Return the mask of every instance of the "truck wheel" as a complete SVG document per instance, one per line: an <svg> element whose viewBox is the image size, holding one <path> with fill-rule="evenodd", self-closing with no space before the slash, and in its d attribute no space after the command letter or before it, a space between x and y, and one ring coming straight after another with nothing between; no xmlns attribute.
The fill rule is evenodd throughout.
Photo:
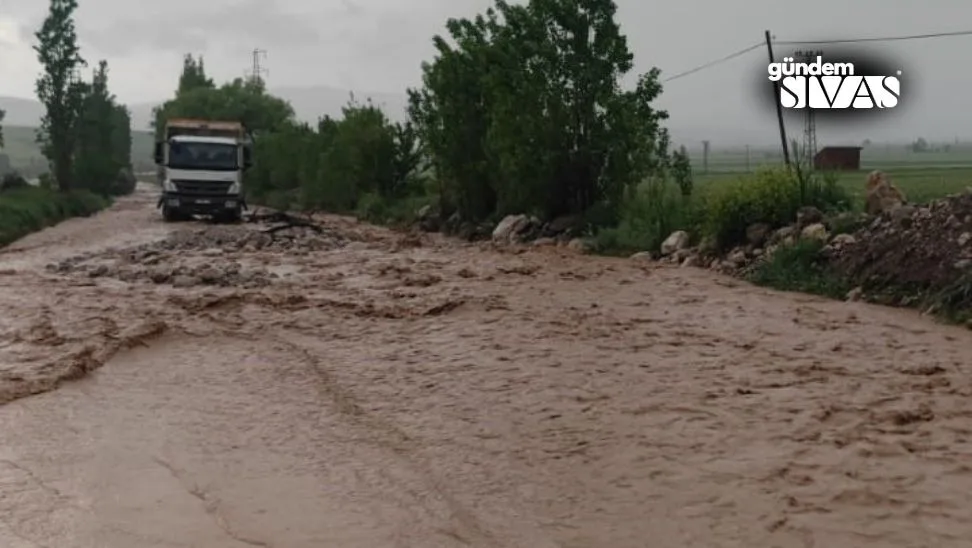
<svg viewBox="0 0 972 548"><path fill-rule="evenodd" d="M162 213L164 222L168 223L181 221L183 217L178 211L166 206L163 206Z"/></svg>
<svg viewBox="0 0 972 548"><path fill-rule="evenodd" d="M220 216L220 220L225 223L232 224L236 224L241 222L242 218L242 211L239 209L235 209L224 213Z"/></svg>

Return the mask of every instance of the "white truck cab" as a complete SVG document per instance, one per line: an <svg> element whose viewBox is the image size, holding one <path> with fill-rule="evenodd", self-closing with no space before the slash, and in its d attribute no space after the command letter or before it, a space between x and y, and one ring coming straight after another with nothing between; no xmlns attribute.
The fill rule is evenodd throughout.
<svg viewBox="0 0 972 548"><path fill-rule="evenodd" d="M238 221L246 207L243 191L243 178L245 170L251 166L250 149L241 124L233 122L213 122L197 120L179 119L166 122L166 139L156 144L155 159L158 166L158 174L162 188L162 195L159 202L165 221L174 221L188 218L195 214L208 215L221 220Z"/></svg>

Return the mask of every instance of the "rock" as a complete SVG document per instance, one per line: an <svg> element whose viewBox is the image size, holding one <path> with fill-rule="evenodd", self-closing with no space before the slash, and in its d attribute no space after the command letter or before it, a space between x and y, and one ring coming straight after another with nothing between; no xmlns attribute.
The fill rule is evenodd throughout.
<svg viewBox="0 0 972 548"><path fill-rule="evenodd" d="M543 237L537 239L533 241L533 245L539 247L557 246L557 240L553 238L549 237Z"/></svg>
<svg viewBox="0 0 972 548"><path fill-rule="evenodd" d="M681 263L680 267L697 267L701 266L702 262L702 258L696 254L692 254L685 258Z"/></svg>
<svg viewBox="0 0 972 548"><path fill-rule="evenodd" d="M492 233L492 238L494 242L506 244L517 242L517 236L528 229L531 224L531 219L526 215L520 215L510 215L504 218L495 228Z"/></svg>
<svg viewBox="0 0 972 548"><path fill-rule="evenodd" d="M972 233L964 232L958 238L957 242L960 247L965 247L972 239Z"/></svg>
<svg viewBox="0 0 972 548"><path fill-rule="evenodd" d="M834 247L841 247L845 246L852 245L857 241L853 235L847 234L839 234L834 236L831 243Z"/></svg>
<svg viewBox="0 0 972 548"><path fill-rule="evenodd" d="M671 255L677 251L687 248L690 242L690 237L688 233L684 231L675 231L661 244L661 253L666 256Z"/></svg>
<svg viewBox="0 0 972 548"><path fill-rule="evenodd" d="M877 215L889 211L894 208L906 204L906 199L903 193L892 183L887 175L880 171L873 171L867 176L865 187L866 192L865 207L865 211L871 215Z"/></svg>
<svg viewBox="0 0 972 548"><path fill-rule="evenodd" d="M416 217L420 229L425 232L438 232L441 227L440 218L435 208L431 205L425 205L416 212Z"/></svg>
<svg viewBox="0 0 972 548"><path fill-rule="evenodd" d="M748 226L746 230L746 239L753 247L760 247L764 245L772 234L772 228L770 225L763 223L757 223Z"/></svg>
<svg viewBox="0 0 972 548"><path fill-rule="evenodd" d="M643 251L635 253L629 257L631 260L648 262L654 260L653 254L648 251Z"/></svg>
<svg viewBox="0 0 972 548"><path fill-rule="evenodd" d="M830 238L825 225L819 222L807 226L801 230L801 236L810 239L815 239L821 241L826 241Z"/></svg>
<svg viewBox="0 0 972 548"><path fill-rule="evenodd" d="M695 253L692 249L687 248L683 248L675 251L670 257L671 261L676 263L680 263Z"/></svg>
<svg viewBox="0 0 972 548"><path fill-rule="evenodd" d="M786 226L775 231L770 237L768 243L770 244L777 245L783 243L792 243L792 239L797 232L796 226Z"/></svg>
<svg viewBox="0 0 972 548"><path fill-rule="evenodd" d="M846 300L852 302L858 301L862 298L863 294L863 290L861 287L857 287L850 290L846 295Z"/></svg>
<svg viewBox="0 0 972 548"><path fill-rule="evenodd" d="M567 248L575 252L584 254L592 252L594 248L593 244L584 239L580 238L574 238L567 243Z"/></svg>
<svg viewBox="0 0 972 548"><path fill-rule="evenodd" d="M802 230L803 227L822 222L824 217L822 212L818 208L811 206L804 206L798 210L796 218L797 230Z"/></svg>
<svg viewBox="0 0 972 548"><path fill-rule="evenodd" d="M735 267L739 267L744 265L748 260L747 256L744 249L740 248L735 248L726 256L725 262Z"/></svg>
<svg viewBox="0 0 972 548"><path fill-rule="evenodd" d="M564 216L556 218L546 225L544 232L546 236L556 236L560 234L573 232L581 223L581 217L577 216Z"/></svg>
<svg viewBox="0 0 972 548"><path fill-rule="evenodd" d="M909 205L897 205L891 207L890 211L891 219L896 223L903 228L910 228L913 224L913 217L916 211L916 207Z"/></svg>
<svg viewBox="0 0 972 548"><path fill-rule="evenodd" d="M953 266L959 270L967 270L972 264L972 260L968 259L962 259L955 262Z"/></svg>
<svg viewBox="0 0 972 548"><path fill-rule="evenodd" d="M703 255L711 255L715 254L718 250L717 242L715 238L710 236L706 236L701 239L698 248L699 253Z"/></svg>

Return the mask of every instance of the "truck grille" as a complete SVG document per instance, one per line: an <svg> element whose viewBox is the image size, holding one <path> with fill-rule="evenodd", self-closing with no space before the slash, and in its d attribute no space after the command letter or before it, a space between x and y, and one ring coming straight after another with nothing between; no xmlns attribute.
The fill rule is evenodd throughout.
<svg viewBox="0 0 972 548"><path fill-rule="evenodd" d="M233 182L205 181L177 180L171 181L176 187L179 193L187 195L200 196L226 195Z"/></svg>

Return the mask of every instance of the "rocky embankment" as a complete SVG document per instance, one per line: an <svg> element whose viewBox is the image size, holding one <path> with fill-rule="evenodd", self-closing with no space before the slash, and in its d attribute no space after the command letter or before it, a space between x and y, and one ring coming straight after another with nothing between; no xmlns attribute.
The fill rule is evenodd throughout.
<svg viewBox="0 0 972 548"><path fill-rule="evenodd" d="M935 313L939 308L966 309L972 304L972 189L923 205L911 204L886 174L876 170L868 175L865 184L866 197L864 211L827 214L813 207L801 208L790 225L784 226L756 223L747 227L745 242L720 253L712 241L698 241L687 231L674 232L655 250L646 250L630 256L634 260L664 261L686 267L708 268L731 276L745 278L783 247L809 240L821 242L820 261L830 272L855 288L846 295L849 300L863 300L903 306L920 306ZM464 225L454 218L444 223L437 221L430 207L420 212L420 227L427 231L441 231L472 240L491 238L495 244L527 244L537 246L564 246L581 253L595 251L594 243L579 236L577 218L563 218L547 223L526 215L510 215L494 227Z"/></svg>

